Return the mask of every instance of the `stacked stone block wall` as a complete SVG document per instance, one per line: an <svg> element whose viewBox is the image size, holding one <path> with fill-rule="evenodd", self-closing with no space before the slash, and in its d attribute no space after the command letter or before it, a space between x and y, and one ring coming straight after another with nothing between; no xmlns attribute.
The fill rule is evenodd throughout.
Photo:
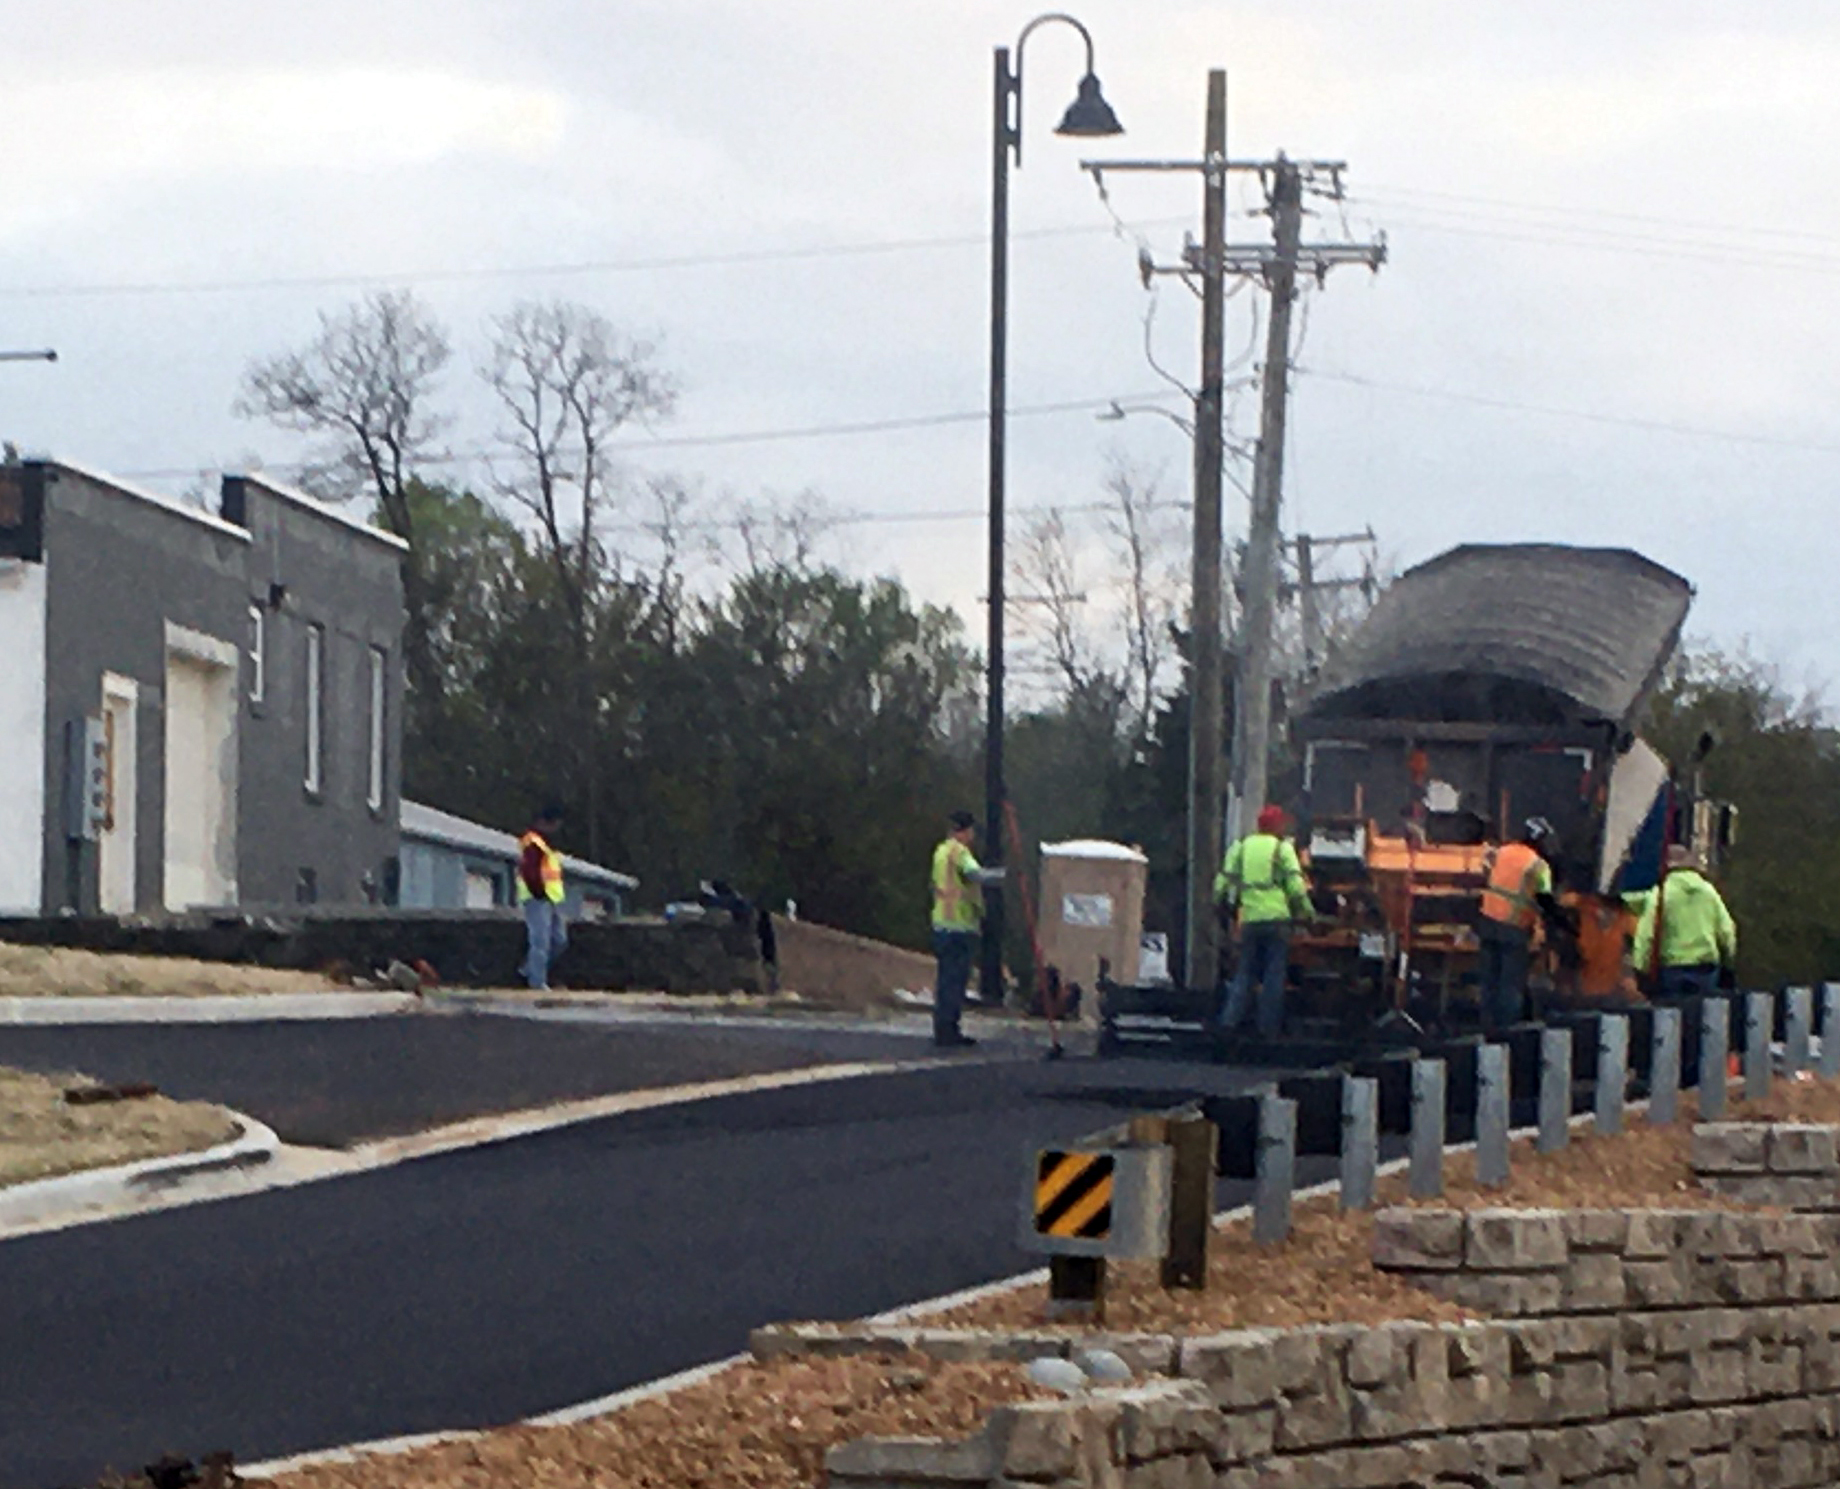
<svg viewBox="0 0 1840 1489"><path fill-rule="evenodd" d="M1695 1127L1691 1161L1698 1181L1711 1192L1749 1204L1818 1211L1840 1211L1840 1128L1831 1125L1711 1123Z"/></svg>

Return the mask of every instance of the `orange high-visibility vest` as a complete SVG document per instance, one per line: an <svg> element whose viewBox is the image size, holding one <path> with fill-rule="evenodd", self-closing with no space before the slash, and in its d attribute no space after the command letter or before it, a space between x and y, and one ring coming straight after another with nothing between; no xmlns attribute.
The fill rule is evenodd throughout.
<svg viewBox="0 0 1840 1489"><path fill-rule="evenodd" d="M1537 918L1536 897L1546 865L1538 852L1525 843L1512 843L1503 846L1495 853L1488 880L1481 899L1482 912L1488 919L1530 931Z"/></svg>
<svg viewBox="0 0 1840 1489"><path fill-rule="evenodd" d="M542 879L545 897L552 903L561 903L564 899L563 871L562 858L539 833L533 830L525 833L519 843L521 852L535 844L542 852ZM516 875L516 895L519 905L529 900L532 896L521 872Z"/></svg>

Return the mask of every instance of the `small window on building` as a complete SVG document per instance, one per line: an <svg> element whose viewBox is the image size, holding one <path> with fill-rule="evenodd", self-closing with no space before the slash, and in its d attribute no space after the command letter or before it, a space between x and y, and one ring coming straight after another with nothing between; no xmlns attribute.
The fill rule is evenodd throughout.
<svg viewBox="0 0 1840 1489"><path fill-rule="evenodd" d="M249 605L248 647L249 672L248 679L248 698L253 704L264 701L266 680L265 671L266 644L265 639L265 611L258 605Z"/></svg>
<svg viewBox="0 0 1840 1489"><path fill-rule="evenodd" d="M323 626L311 625L306 634L305 697L305 760L304 783L306 791L318 795L323 789L323 677L325 636Z"/></svg>
<svg viewBox="0 0 1840 1489"><path fill-rule="evenodd" d="M383 810L385 797L386 749L387 653L383 648L373 646L370 650L368 761L368 779L367 804L374 813Z"/></svg>

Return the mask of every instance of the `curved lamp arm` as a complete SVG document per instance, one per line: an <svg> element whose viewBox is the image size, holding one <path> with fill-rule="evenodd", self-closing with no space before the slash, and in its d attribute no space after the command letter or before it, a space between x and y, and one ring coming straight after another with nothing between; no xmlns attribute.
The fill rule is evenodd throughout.
<svg viewBox="0 0 1840 1489"><path fill-rule="evenodd" d="M1013 119L1005 119L1002 125L1003 143L1018 168L1022 163L1022 58L1025 45L1030 35L1039 28L1051 22L1065 23L1079 32L1085 46L1086 61L1081 83L1081 96L1086 96L1090 79L1092 95L1097 96L1098 86L1094 75L1095 51L1091 33L1077 18L1063 12L1050 12L1034 17L1021 31L1014 52L1014 65L1008 72L1007 93L1013 100Z"/></svg>

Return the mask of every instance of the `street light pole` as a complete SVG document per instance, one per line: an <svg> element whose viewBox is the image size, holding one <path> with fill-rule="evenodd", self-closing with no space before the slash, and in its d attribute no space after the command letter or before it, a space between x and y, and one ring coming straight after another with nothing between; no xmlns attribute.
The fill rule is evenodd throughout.
<svg viewBox="0 0 1840 1489"><path fill-rule="evenodd" d="M1010 48L994 49L992 217L988 459L988 529L985 808L984 862L995 868L1003 863L1006 787L1004 770L1006 365L1008 269L1008 180L1011 161L1021 166L1022 53L1029 34L1048 22L1063 22L1078 31L1085 43L1086 65L1076 96L1055 132L1065 135L1097 137L1120 134L1122 129L1102 94L1095 70L1092 36L1078 20L1061 13L1045 13L1030 21L1019 35L1012 69ZM1004 894L1001 882L987 883L979 995L988 1003L1002 1000Z"/></svg>

